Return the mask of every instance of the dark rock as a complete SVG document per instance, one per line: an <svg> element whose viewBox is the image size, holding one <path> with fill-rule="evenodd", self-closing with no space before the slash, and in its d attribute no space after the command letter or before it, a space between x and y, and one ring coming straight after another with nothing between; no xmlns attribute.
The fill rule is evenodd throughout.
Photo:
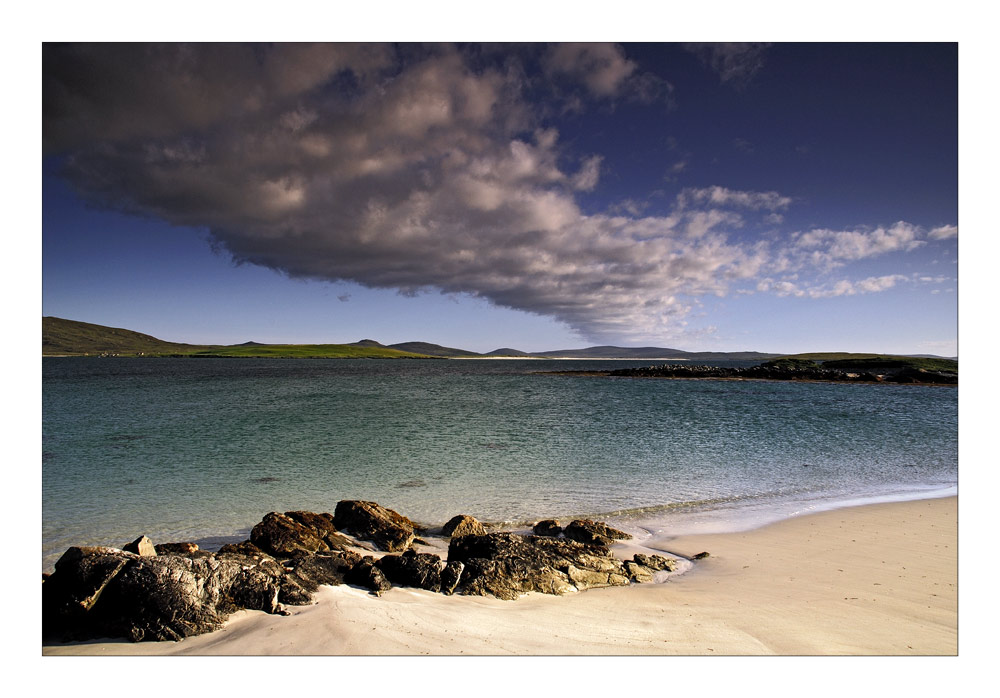
<svg viewBox="0 0 1000 698"><path fill-rule="evenodd" d="M455 590L462 576L465 566L461 561L455 560L451 560L446 565L440 574L441 588L441 592L447 595L451 595Z"/></svg>
<svg viewBox="0 0 1000 698"><path fill-rule="evenodd" d="M550 594L561 594L593 587L627 585L629 579L621 561L617 560L606 546L579 543L570 540L505 533L492 533L481 536L466 536L452 539L449 548L449 564L456 561L466 564L457 588L464 594L493 595L502 599L512 600L524 593L534 591Z"/></svg>
<svg viewBox="0 0 1000 698"><path fill-rule="evenodd" d="M174 554L185 555L193 553L199 550L199 546L192 542L174 542L172 543L163 543L155 545L155 552L158 554Z"/></svg>
<svg viewBox="0 0 1000 698"><path fill-rule="evenodd" d="M388 580L393 584L418 588L436 592L442 589L441 571L444 566L439 556L425 553L417 553L412 548L400 555L386 555L375 562L375 566L380 569Z"/></svg>
<svg viewBox="0 0 1000 698"><path fill-rule="evenodd" d="M100 637L126 637L132 640L174 640L218 629L232 612L245 608L275 613L281 609L278 604L279 582L285 572L273 559L233 556L192 559L173 555L148 557L109 548L70 548L56 564L55 572L43 585L43 634L48 637L58 636L64 639L86 639Z"/></svg>
<svg viewBox="0 0 1000 698"><path fill-rule="evenodd" d="M711 555L707 552L701 552L689 558L692 560L700 560L706 558L707 558Z"/></svg>
<svg viewBox="0 0 1000 698"><path fill-rule="evenodd" d="M633 557L634 562L638 564L656 571L675 571L677 563L675 559L665 557L658 555L648 556L637 552Z"/></svg>
<svg viewBox="0 0 1000 698"><path fill-rule="evenodd" d="M615 540L632 539L631 535L608 526L604 523L586 520L573 520L562 532L568 538L583 543L594 543L602 545L609 545Z"/></svg>
<svg viewBox="0 0 1000 698"><path fill-rule="evenodd" d="M310 528L325 542L330 550L346 550L355 545L356 541L338 532L334 522L334 517L328 513L316 513L305 511L284 512L289 518Z"/></svg>
<svg viewBox="0 0 1000 698"><path fill-rule="evenodd" d="M383 573L375 564L373 556L366 556L351 568L344 578L345 583L366 588L378 596L383 592L389 590L392 586Z"/></svg>
<svg viewBox="0 0 1000 698"><path fill-rule="evenodd" d="M288 561L284 564L287 574L282 581L279 599L283 604L302 605L310 602L313 594L320 585L337 586L343 584L352 567L361 561L361 556L353 551L335 551L300 557Z"/></svg>
<svg viewBox="0 0 1000 698"><path fill-rule="evenodd" d="M155 547L149 538L144 535L129 543L123 546L122 550L140 555L146 557L153 557L157 555Z"/></svg>
<svg viewBox="0 0 1000 698"><path fill-rule="evenodd" d="M231 554L253 556L265 556L270 557L270 555L262 550L250 541L244 541L240 543L223 545L216 554L221 555Z"/></svg>
<svg viewBox="0 0 1000 698"><path fill-rule="evenodd" d="M540 536L557 537L562 533L562 528L558 521L550 519L537 522L533 528L533 533Z"/></svg>
<svg viewBox="0 0 1000 698"><path fill-rule="evenodd" d="M334 521L337 528L360 538L371 541L382 550L392 552L406 550L414 540L414 523L407 518L374 502L351 500L345 500L338 503L335 510Z"/></svg>
<svg viewBox="0 0 1000 698"><path fill-rule="evenodd" d="M484 527L478 520L471 516L467 515L457 515L447 522L444 526L442 530L443 535L451 537L458 537L466 535L484 535L486 532Z"/></svg>
<svg viewBox="0 0 1000 698"><path fill-rule="evenodd" d="M330 550L330 548L319 533L309 526L305 525L285 514L270 512L251 530L250 541L265 552L278 557L289 557Z"/></svg>

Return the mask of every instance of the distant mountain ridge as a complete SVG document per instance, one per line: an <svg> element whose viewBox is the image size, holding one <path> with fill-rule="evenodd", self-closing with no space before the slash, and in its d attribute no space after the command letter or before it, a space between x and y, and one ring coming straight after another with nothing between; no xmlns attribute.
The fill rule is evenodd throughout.
<svg viewBox="0 0 1000 698"><path fill-rule="evenodd" d="M781 357L788 354L756 352L690 352L672 348L600 346L539 352L526 352L506 347L486 353L481 353L424 342L415 341L386 345L372 339L364 339L348 344L266 344L250 341L237 345L196 345L164 341L155 337L130 330L52 317L42 317L42 354L50 356L61 355L119 355L267 357L387 358L467 358L616 359L676 361L745 360L764 361ZM869 355L824 353L797 355L820 359L851 358Z"/></svg>

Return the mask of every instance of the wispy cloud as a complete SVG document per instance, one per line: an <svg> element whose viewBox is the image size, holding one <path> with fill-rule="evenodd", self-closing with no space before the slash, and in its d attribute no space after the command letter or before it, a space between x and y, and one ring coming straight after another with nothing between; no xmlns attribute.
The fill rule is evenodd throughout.
<svg viewBox="0 0 1000 698"><path fill-rule="evenodd" d="M720 81L739 87L745 86L758 71L763 67L765 54L771 43L750 42L748 43L689 43L684 45L686 49L697 56L710 68L719 75Z"/></svg>

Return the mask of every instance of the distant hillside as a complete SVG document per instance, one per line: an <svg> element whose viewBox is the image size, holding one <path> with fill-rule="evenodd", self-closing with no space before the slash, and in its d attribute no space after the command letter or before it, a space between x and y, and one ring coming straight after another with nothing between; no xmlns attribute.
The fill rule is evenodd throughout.
<svg viewBox="0 0 1000 698"><path fill-rule="evenodd" d="M843 353L821 352L819 353L806 353L783 356L781 360L810 360L820 363L825 368L837 369L847 371L868 371L873 372L901 370L905 368L921 369L929 371L948 372L958 373L958 360L948 358L857 353Z"/></svg>
<svg viewBox="0 0 1000 698"><path fill-rule="evenodd" d="M477 357L482 355L475 352L460 349L452 348L430 343L415 341L388 345L392 348L402 351L437 357Z"/></svg>
<svg viewBox="0 0 1000 698"><path fill-rule="evenodd" d="M69 320L53 317L42 317L42 355L78 355L112 353L135 355L140 354L153 354L182 353L206 348L195 345L167 342L151 336L125 329Z"/></svg>
<svg viewBox="0 0 1000 698"><path fill-rule="evenodd" d="M655 359L692 360L764 360L781 356L777 354L754 352L690 352L673 348L651 347L643 347L635 348L611 346L597 346L582 349L549 351L532 353L530 356L542 358L615 359Z"/></svg>
<svg viewBox="0 0 1000 698"><path fill-rule="evenodd" d="M483 355L487 357L521 357L530 358L532 355L526 352L509 348L500 348Z"/></svg>
<svg viewBox="0 0 1000 698"><path fill-rule="evenodd" d="M375 342L366 346L331 344L297 345L261 344L253 342L230 346L218 345L197 345L167 342L151 336L129 330L51 317L42 317L42 354L50 356L66 355L75 356L87 355L227 357L370 358L427 358L421 355L384 347Z"/></svg>

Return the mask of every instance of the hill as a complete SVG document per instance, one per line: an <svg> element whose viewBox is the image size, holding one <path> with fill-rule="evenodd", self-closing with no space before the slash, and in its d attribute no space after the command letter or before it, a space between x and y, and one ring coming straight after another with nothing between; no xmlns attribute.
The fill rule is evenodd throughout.
<svg viewBox="0 0 1000 698"><path fill-rule="evenodd" d="M478 357L483 355L475 352L460 349L452 348L425 342L414 341L389 345L390 348L402 351L437 357L449 358L450 357Z"/></svg>
<svg viewBox="0 0 1000 698"><path fill-rule="evenodd" d="M950 358L876 354L819 352L796 354L781 357L782 360L814 361L826 368L848 371L867 371L872 372L897 371L907 368L930 371L958 373L958 361Z"/></svg>
<svg viewBox="0 0 1000 698"><path fill-rule="evenodd" d="M384 347L375 342L361 346L341 344L260 344L253 341L238 345L196 345L164 341L152 336L129 330L53 317L42 317L42 356L99 356L103 355L132 356L238 357L359 358L427 358L426 356Z"/></svg>

